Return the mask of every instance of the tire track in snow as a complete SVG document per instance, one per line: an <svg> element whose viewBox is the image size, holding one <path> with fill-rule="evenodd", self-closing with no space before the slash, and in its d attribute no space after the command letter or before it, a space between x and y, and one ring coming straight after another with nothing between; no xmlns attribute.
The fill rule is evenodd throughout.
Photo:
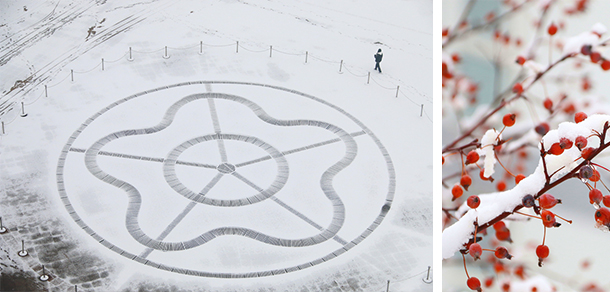
<svg viewBox="0 0 610 292"><path fill-rule="evenodd" d="M49 22L44 23L39 27L34 28L22 36L14 34L9 38L16 38L18 39L0 50L0 66L4 65L14 57L20 54L24 50L28 48L43 38L51 36L54 32L60 29L74 20L79 17L96 4L85 6L87 4L81 4L73 7L61 13L55 17L51 16Z"/></svg>
<svg viewBox="0 0 610 292"><path fill-rule="evenodd" d="M147 17L168 6L176 4L179 1L164 0L160 0L158 4L153 7L149 7L120 20L102 31L83 43L76 45L71 49L45 65L28 77L29 81L21 87L6 94L0 99L0 118L17 105L20 96L24 96L28 94L46 81L55 76L61 71L61 69L76 59L83 54L94 48L98 45L111 38L132 28L147 19Z"/></svg>

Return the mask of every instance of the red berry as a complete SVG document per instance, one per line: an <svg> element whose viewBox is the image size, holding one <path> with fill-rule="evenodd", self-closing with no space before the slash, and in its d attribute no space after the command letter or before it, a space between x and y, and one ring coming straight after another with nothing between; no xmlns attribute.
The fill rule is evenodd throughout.
<svg viewBox="0 0 610 292"><path fill-rule="evenodd" d="M459 63L461 60L461 56L460 58L459 54L455 53L451 55L452 60L456 63Z"/></svg>
<svg viewBox="0 0 610 292"><path fill-rule="evenodd" d="M549 154L556 155L561 155L564 151L563 147L562 149L559 143L555 143L553 144L552 144L548 151Z"/></svg>
<svg viewBox="0 0 610 292"><path fill-rule="evenodd" d="M580 150L584 149L587 145L588 142L586 138L582 136L578 136L575 140L575 144L578 149Z"/></svg>
<svg viewBox="0 0 610 292"><path fill-rule="evenodd" d="M605 195L607 196L603 196L602 203L603 201L603 205L607 206L605 207L610 207L610 195Z"/></svg>
<svg viewBox="0 0 610 292"><path fill-rule="evenodd" d="M513 93L519 94L523 93L523 88L521 84L522 83L516 83L513 87L512 92L513 90Z"/></svg>
<svg viewBox="0 0 610 292"><path fill-rule="evenodd" d="M449 32L449 28L444 28L442 31L442 36L444 37L448 36Z"/></svg>
<svg viewBox="0 0 610 292"><path fill-rule="evenodd" d="M471 185L472 181L471 177L467 174L465 174L461 177L460 181L460 185L467 191L469 186Z"/></svg>
<svg viewBox="0 0 610 292"><path fill-rule="evenodd" d="M520 265L521 266L516 267L514 271L514 274L518 276L519 278L523 279L525 278L524 271L524 266Z"/></svg>
<svg viewBox="0 0 610 292"><path fill-rule="evenodd" d="M478 207L480 204L480 198L476 195L470 195L467 200L467 204L470 208L474 209Z"/></svg>
<svg viewBox="0 0 610 292"><path fill-rule="evenodd" d="M555 206L556 204L561 203L561 200L557 199L553 196L547 193L542 195L539 198L540 207L544 209L549 209Z"/></svg>
<svg viewBox="0 0 610 292"><path fill-rule="evenodd" d="M518 56L516 59L516 63L520 65L523 65L525 63L526 59L522 56Z"/></svg>
<svg viewBox="0 0 610 292"><path fill-rule="evenodd" d="M484 282L485 287L488 288L492 286L493 285L494 277L487 277Z"/></svg>
<svg viewBox="0 0 610 292"><path fill-rule="evenodd" d="M538 245L536 249L536 255L538 256L539 260L538 264L541 268L542 264L542 261L548 257L550 252L548 246L544 245Z"/></svg>
<svg viewBox="0 0 610 292"><path fill-rule="evenodd" d="M479 160L479 155L475 150L471 150L467 155L466 157L466 161L465 163L466 165L470 164L475 163Z"/></svg>
<svg viewBox="0 0 610 292"><path fill-rule="evenodd" d="M494 271L499 275L501 273L506 271L504 264L500 261L495 261L494 266Z"/></svg>
<svg viewBox="0 0 610 292"><path fill-rule="evenodd" d="M582 122L583 121L587 118L587 115L583 112L579 112L575 114L575 122L578 123Z"/></svg>
<svg viewBox="0 0 610 292"><path fill-rule="evenodd" d="M536 249L536 254L539 258L544 259L548 257L550 252L548 246L544 245L538 245Z"/></svg>
<svg viewBox="0 0 610 292"><path fill-rule="evenodd" d="M509 282L505 282L504 284L503 282L502 288L502 292L509 292L510 290L510 284Z"/></svg>
<svg viewBox="0 0 610 292"><path fill-rule="evenodd" d="M497 230L496 231L496 238L501 241L505 241L512 242L512 240L510 236L510 230L507 228L503 228L505 229Z"/></svg>
<svg viewBox="0 0 610 292"><path fill-rule="evenodd" d="M572 103L568 103L563 109L564 112L568 114L574 113L576 109L575 108L574 104Z"/></svg>
<svg viewBox="0 0 610 292"><path fill-rule="evenodd" d="M543 222L543 225L548 228L555 227L557 222L556 223L555 215L550 211L546 210L542 210L540 214Z"/></svg>
<svg viewBox="0 0 610 292"><path fill-rule="evenodd" d="M546 98L543 102L544 107L548 110L551 111L553 106L553 103L551 99L550 98Z"/></svg>
<svg viewBox="0 0 610 292"><path fill-rule="evenodd" d="M499 221L493 224L493 226L494 230L498 231L499 230L505 229L506 227L505 223L503 221Z"/></svg>
<svg viewBox="0 0 610 292"><path fill-rule="evenodd" d="M542 136L546 134L550 129L550 127L546 122L542 122L537 126L535 127L535 131L540 135Z"/></svg>
<svg viewBox="0 0 610 292"><path fill-rule="evenodd" d="M598 52L592 52L590 55L591 62L596 63L598 63L602 58L600 53Z"/></svg>
<svg viewBox="0 0 610 292"><path fill-rule="evenodd" d="M518 174L515 178L515 183L518 184L520 184L518 183L526 177L522 174Z"/></svg>
<svg viewBox="0 0 610 292"><path fill-rule="evenodd" d="M463 192L463 191L462 187L458 184L455 184L452 189L452 194L453 196L452 201L462 196Z"/></svg>
<svg viewBox="0 0 610 292"><path fill-rule="evenodd" d="M610 61L608 60L604 60L601 64L601 68L605 71L606 71L610 70Z"/></svg>
<svg viewBox="0 0 610 292"><path fill-rule="evenodd" d="M597 150L596 148L588 147L586 147L586 148L582 150L581 155L582 158L586 160L592 158L593 152Z"/></svg>
<svg viewBox="0 0 610 292"><path fill-rule="evenodd" d="M496 186L497 190L501 192L505 190L506 188L506 183L503 181L499 181Z"/></svg>
<svg viewBox="0 0 610 292"><path fill-rule="evenodd" d="M484 171L482 168L480 171L480 178L483 180L488 181L486 180L491 180L491 177L488 178L484 176Z"/></svg>
<svg viewBox="0 0 610 292"><path fill-rule="evenodd" d="M594 203L599 205L602 201L603 200L603 196L600 190L595 188L590 190L589 195L590 203L592 204Z"/></svg>
<svg viewBox="0 0 610 292"><path fill-rule="evenodd" d="M472 243L469 247L469 254L476 260L480 259L480 257L482 253L482 247L477 243Z"/></svg>
<svg viewBox="0 0 610 292"><path fill-rule="evenodd" d="M553 23L552 22L549 26L547 31L550 36L551 34L551 36L556 34L557 33L557 29L558 29L556 25Z"/></svg>
<svg viewBox="0 0 610 292"><path fill-rule="evenodd" d="M512 257L513 256L509 254L508 250L504 247L500 247L502 246L498 247L497 247L495 251L495 256L500 259L506 258L510 260Z"/></svg>
<svg viewBox="0 0 610 292"><path fill-rule="evenodd" d="M470 277L467 281L467 285L471 290L482 291L481 286L480 280L478 278L474 277Z"/></svg>
<svg viewBox="0 0 610 292"><path fill-rule="evenodd" d="M595 213L595 219L597 223L603 225L608 226L610 223L610 210L604 207L600 207L602 208L597 209Z"/></svg>
<svg viewBox="0 0 610 292"><path fill-rule="evenodd" d="M515 114L511 113L507 114L503 117L503 122L504 126L509 127L513 126L515 124L516 116Z"/></svg>
<svg viewBox="0 0 610 292"><path fill-rule="evenodd" d="M593 172L592 176L590 178L591 181L596 182L600 180L600 175L599 171L598 171L594 169Z"/></svg>
<svg viewBox="0 0 610 292"><path fill-rule="evenodd" d="M572 141L567 138L563 137L559 139L559 146L563 149L570 149L572 147L573 143Z"/></svg>
<svg viewBox="0 0 610 292"><path fill-rule="evenodd" d="M592 50L592 46L590 45L583 45L581 48L581 52L583 55L587 55L591 54Z"/></svg>

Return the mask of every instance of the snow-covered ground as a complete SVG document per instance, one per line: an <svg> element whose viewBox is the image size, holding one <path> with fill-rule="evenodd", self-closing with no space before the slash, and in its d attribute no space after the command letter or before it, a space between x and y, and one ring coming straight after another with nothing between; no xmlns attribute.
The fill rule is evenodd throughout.
<svg viewBox="0 0 610 292"><path fill-rule="evenodd" d="M385 291L432 291L432 285L422 281L432 263L432 81L432 1L236 1L57 1L15 1L0 3L0 90L0 119L4 127L0 137L0 215L9 232L0 235L0 270L5 288L19 282L21 289L124 291L136 290L181 291ZM374 71L373 55L380 47L384 52L381 74ZM38 281L44 265L51 281ZM29 256L17 257L23 242Z"/></svg>

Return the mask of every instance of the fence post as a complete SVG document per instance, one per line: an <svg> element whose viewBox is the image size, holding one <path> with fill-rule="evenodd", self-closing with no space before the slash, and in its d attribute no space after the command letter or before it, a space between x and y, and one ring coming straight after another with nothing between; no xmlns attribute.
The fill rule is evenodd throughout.
<svg viewBox="0 0 610 292"><path fill-rule="evenodd" d="M133 48L129 47L129 56L128 60L131 61L133 61L132 53L132 49Z"/></svg>
<svg viewBox="0 0 610 292"><path fill-rule="evenodd" d="M396 93L396 99L398 96L399 90L399 86L397 86Z"/></svg>
<svg viewBox="0 0 610 292"><path fill-rule="evenodd" d="M369 84L370 80L370 76L371 72L369 70L367 80L367 84Z"/></svg>
<svg viewBox="0 0 610 292"><path fill-rule="evenodd" d="M2 122L0 122L1 123L2 133L4 136L5 132L5 125L3 120Z"/></svg>
<svg viewBox="0 0 610 292"><path fill-rule="evenodd" d="M73 74L73 72L74 74L73 69L71 69L71 81L74 81L73 75L74 76Z"/></svg>
<svg viewBox="0 0 610 292"><path fill-rule="evenodd" d="M168 59L169 57L167 51L167 46L165 46L164 49L165 49L165 53L163 57L163 58Z"/></svg>
<svg viewBox="0 0 610 292"><path fill-rule="evenodd" d="M45 95L45 97L48 97L47 85L44 85Z"/></svg>
<svg viewBox="0 0 610 292"><path fill-rule="evenodd" d="M342 73L342 70L343 60L341 60L340 65L339 73Z"/></svg>
<svg viewBox="0 0 610 292"><path fill-rule="evenodd" d="M203 50L203 41L200 41L200 54L202 54Z"/></svg>
<svg viewBox="0 0 610 292"><path fill-rule="evenodd" d="M271 52L273 52L273 46L269 46L269 58L271 58Z"/></svg>
<svg viewBox="0 0 610 292"><path fill-rule="evenodd" d="M20 257L24 257L28 255L28 252L25 250L24 245L24 240L22 240L22 248L18 253L18 254Z"/></svg>
<svg viewBox="0 0 610 292"><path fill-rule="evenodd" d="M239 41L236 41L236 53L238 53L239 43Z"/></svg>
<svg viewBox="0 0 610 292"><path fill-rule="evenodd" d="M0 217L0 234L6 233L8 231L6 227L4 225L3 227L2 221L2 217Z"/></svg>
<svg viewBox="0 0 610 292"><path fill-rule="evenodd" d="M387 280L387 287L386 292L389 292L390 280Z"/></svg>
<svg viewBox="0 0 610 292"><path fill-rule="evenodd" d="M101 61L101 66L103 72L104 70L104 58L102 58Z"/></svg>
<svg viewBox="0 0 610 292"><path fill-rule="evenodd" d="M427 283L428 284L432 283L432 279L428 276L430 276L430 268L432 267L428 266L428 269L426 278L422 278L423 282Z"/></svg>
<svg viewBox="0 0 610 292"><path fill-rule="evenodd" d="M306 51L305 63L307 63L308 59L308 51Z"/></svg>
<svg viewBox="0 0 610 292"><path fill-rule="evenodd" d="M39 278L39 280L44 281L45 281L49 280L49 276L47 275L43 264L42 267L42 274Z"/></svg>
<svg viewBox="0 0 610 292"><path fill-rule="evenodd" d="M21 117L25 117L29 114L25 113L24 107L24 103L22 100L21 105L21 111L20 115Z"/></svg>

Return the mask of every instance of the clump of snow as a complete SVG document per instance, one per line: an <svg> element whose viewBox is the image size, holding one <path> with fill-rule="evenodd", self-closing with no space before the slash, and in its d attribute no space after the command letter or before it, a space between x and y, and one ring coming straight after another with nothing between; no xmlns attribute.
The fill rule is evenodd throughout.
<svg viewBox="0 0 610 292"><path fill-rule="evenodd" d="M456 213L456 218L465 213L458 221L443 231L443 248L442 255L444 259L451 257L456 252L463 248L474 233L474 225L476 221L480 225L487 223L505 212L512 213L515 208L520 205L524 196L528 194L536 194L544 187L546 180L542 158L534 172L522 180L512 189L505 191L479 195L481 202L477 209L471 209L464 203ZM579 123L565 122L560 124L557 129L549 131L542 139L544 149L549 149L553 143L558 143L560 138L564 137L574 141L575 137L582 136L587 137L596 131L601 133L605 123L610 121L610 115L593 115ZM574 169L578 164L577 160L580 156L580 150L574 146L564 151L561 155L546 155L545 159L548 175L554 174L550 181L558 179L562 175ZM488 130L481 140L483 146L493 143L498 134L493 130ZM486 150L485 168L487 172L487 157L493 157L493 148L490 155ZM589 140L589 146L598 147L598 144L592 145L593 136Z"/></svg>
<svg viewBox="0 0 610 292"><path fill-rule="evenodd" d="M482 154L485 155L484 166L484 177L489 178L495 172L494 168L496 161L494 153L494 149L493 145L497 145L497 141L502 139L500 134L494 129L489 129L483 136L481 139L482 150Z"/></svg>
<svg viewBox="0 0 610 292"><path fill-rule="evenodd" d="M598 22L592 27L592 32L597 34L599 35L603 35L607 30L606 26Z"/></svg>
<svg viewBox="0 0 610 292"><path fill-rule="evenodd" d="M579 53L581 49L584 45L596 45L599 40L599 36L592 32L584 32L580 34L567 39L565 42L562 53L564 56L572 54Z"/></svg>

